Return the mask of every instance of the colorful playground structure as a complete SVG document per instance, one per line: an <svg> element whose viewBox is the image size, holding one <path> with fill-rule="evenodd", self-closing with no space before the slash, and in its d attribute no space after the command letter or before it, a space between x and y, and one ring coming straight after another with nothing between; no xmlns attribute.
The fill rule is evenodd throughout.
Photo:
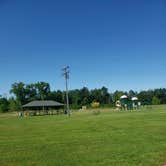
<svg viewBox="0 0 166 166"><path fill-rule="evenodd" d="M140 108L141 104L141 103L137 97L133 97L129 98L128 96L124 95L123 94L120 98L120 100L117 100L116 103L116 110L120 110L118 111L123 110L138 110Z"/></svg>

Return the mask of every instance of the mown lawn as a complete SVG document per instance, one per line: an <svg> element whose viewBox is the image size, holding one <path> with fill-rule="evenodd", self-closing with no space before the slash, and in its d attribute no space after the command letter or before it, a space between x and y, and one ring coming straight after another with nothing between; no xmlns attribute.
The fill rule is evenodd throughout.
<svg viewBox="0 0 166 166"><path fill-rule="evenodd" d="M15 117L11 114L0 114L0 166L78 166L154 166L165 165L166 161L166 106L154 106L156 107L145 109L145 108L138 112L113 112L110 110L101 110L101 114L95 115L91 112L73 113L73 115L69 118L63 115L55 116L42 116L22 118Z"/></svg>

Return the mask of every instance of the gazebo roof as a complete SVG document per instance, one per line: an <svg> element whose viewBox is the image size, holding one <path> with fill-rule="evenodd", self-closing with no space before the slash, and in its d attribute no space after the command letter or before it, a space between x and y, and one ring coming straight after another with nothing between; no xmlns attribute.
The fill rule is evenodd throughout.
<svg viewBox="0 0 166 166"><path fill-rule="evenodd" d="M120 97L120 99L124 99L129 98L125 95L123 95Z"/></svg>
<svg viewBox="0 0 166 166"><path fill-rule="evenodd" d="M23 108L30 107L44 107L42 106L49 107L54 107L59 106L57 107L61 106L64 106L64 104L51 100L37 100L30 102L24 105L23 104Z"/></svg>
<svg viewBox="0 0 166 166"><path fill-rule="evenodd" d="M139 99L136 97L132 97L132 101L135 101Z"/></svg>

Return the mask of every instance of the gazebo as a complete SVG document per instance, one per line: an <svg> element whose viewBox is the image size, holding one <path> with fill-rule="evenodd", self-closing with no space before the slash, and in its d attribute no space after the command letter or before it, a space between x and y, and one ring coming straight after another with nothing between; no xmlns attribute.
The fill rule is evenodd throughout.
<svg viewBox="0 0 166 166"><path fill-rule="evenodd" d="M139 104L139 101L137 97L132 97L131 101L132 100L133 109L137 109L139 106L138 102Z"/></svg>
<svg viewBox="0 0 166 166"><path fill-rule="evenodd" d="M54 114L55 111L53 110L56 110L56 113L59 113L59 110L62 109L64 110L64 104L51 100L36 100L31 102L30 102L22 106L22 107L28 116L29 115L41 115L50 114Z"/></svg>
<svg viewBox="0 0 166 166"><path fill-rule="evenodd" d="M131 110L132 108L132 102L129 97L128 99L128 96L124 95L123 95L120 97L120 101L122 108L122 109L127 110Z"/></svg>
<svg viewBox="0 0 166 166"><path fill-rule="evenodd" d="M120 98L120 101L122 109L126 110L128 105L128 97L126 95L122 95Z"/></svg>

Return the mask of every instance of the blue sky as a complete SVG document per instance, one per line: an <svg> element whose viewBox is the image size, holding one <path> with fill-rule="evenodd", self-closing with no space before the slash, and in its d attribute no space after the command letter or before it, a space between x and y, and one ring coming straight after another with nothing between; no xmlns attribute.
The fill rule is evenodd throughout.
<svg viewBox="0 0 166 166"><path fill-rule="evenodd" d="M8 93L12 83L22 81L26 83L31 83L39 81L45 81L50 83L52 90L64 89L64 81L61 75L61 69L65 65L69 65L71 69L70 84L70 89L81 88L85 85L91 89L104 86L108 87L110 91L121 90L128 90L130 89L137 90L166 87L166 4L165 0L100 0L30 0L26 1L20 0L0 0L0 90L0 94Z"/></svg>

